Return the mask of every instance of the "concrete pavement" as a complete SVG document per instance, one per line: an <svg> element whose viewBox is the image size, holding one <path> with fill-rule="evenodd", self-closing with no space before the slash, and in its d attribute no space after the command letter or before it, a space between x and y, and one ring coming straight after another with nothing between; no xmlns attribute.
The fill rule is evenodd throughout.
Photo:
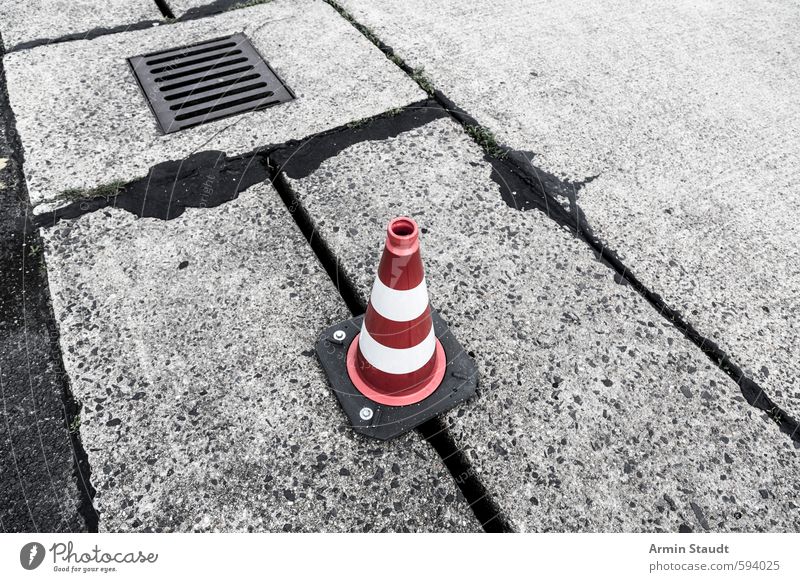
<svg viewBox="0 0 800 582"><path fill-rule="evenodd" d="M779 431L780 409L764 411L747 403L729 363L739 366L789 414L796 415L796 254L792 216L797 163L791 52L796 43L786 26L794 7L649 6L617 1L601 8L510 4L341 2L364 28L353 27L332 2L166 0L154 16L128 16L111 3L87 18L76 15L57 41L30 49L21 44L3 57L14 120L8 114L0 166L4 276L10 277L1 305L3 392L3 530L205 531L477 531L798 531L798 439ZM388 218L410 214L420 223L432 302L481 367L479 395L434 425L390 443L369 442L350 431L312 352L319 331L364 306ZM163 136L124 59L241 31L245 33L298 97L288 103ZM4 39L41 39L40 24L53 18L41 4L17 29L0 27ZM452 117L425 94L431 85L468 114ZM570 222L581 209L592 232L576 237ZM732 358L713 362L703 343L714 341ZM675 326L654 297L682 313ZM585 243L599 236L601 256ZM704 334L686 337L686 323Z"/></svg>
<svg viewBox="0 0 800 582"><path fill-rule="evenodd" d="M275 191L265 183L242 192L237 199L214 209L190 209L176 219L138 218L119 208L101 211L44 230L53 303L62 332L62 353L76 398L82 401L81 434L93 472L100 526L103 531L473 531L479 527L435 453L414 434L382 446L350 432L316 362L312 344L320 330L349 314Z"/></svg>
<svg viewBox="0 0 800 582"><path fill-rule="evenodd" d="M677 531L684 526L699 531L795 531L799 526L795 503L800 487L793 476L800 470L800 459L788 438L767 417L745 403L737 386L630 288L616 283L613 274L584 244L537 211L522 213L507 206L480 149L454 120L442 118L383 141L368 141L352 146L308 173L302 157L292 158L283 167L301 204L314 220L317 235L326 240L363 297L368 296L381 248L384 224L399 213L414 217L423 229L422 248L431 300L481 367L480 397L448 415L451 430L485 485L518 531Z"/></svg>
<svg viewBox="0 0 800 582"><path fill-rule="evenodd" d="M597 177L578 192L578 203L597 236L652 290L678 311L709 340L716 343L791 416L800 417L800 383L798 318L800 258L795 242L800 234L794 215L800 196L798 176L800 75L790 64L800 48L794 28L800 9L793 3L765 1L743 5L719 1L701 4L616 1L567 3L491 1L476 7L452 1L434 3L345 0L338 2L412 68L421 69L433 85L495 134L500 143L532 154L535 167L574 181Z"/></svg>

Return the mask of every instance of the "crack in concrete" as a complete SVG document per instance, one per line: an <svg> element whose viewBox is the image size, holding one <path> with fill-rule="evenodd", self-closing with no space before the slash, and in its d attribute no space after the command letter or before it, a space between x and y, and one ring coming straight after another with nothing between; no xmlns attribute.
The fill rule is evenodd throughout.
<svg viewBox="0 0 800 582"><path fill-rule="evenodd" d="M173 13L166 0L154 0L157 7L162 14L166 19L174 19L175 17Z"/></svg>
<svg viewBox="0 0 800 582"><path fill-rule="evenodd" d="M300 140L294 140L280 144L263 146L245 154L229 157L222 151L209 150L197 152L182 160L170 160L152 166L146 176L124 183L101 186L85 193L85 197L70 194L75 199L64 206L32 217L32 225L41 228L51 227L65 219L75 219L85 214L108 208L124 209L138 217L171 220L183 214L186 208L212 208L233 200L243 191L268 178L267 158L280 167L292 178L302 178L314 172L324 160L336 155L344 149L362 141L382 140L424 125L435 119L446 117L447 113L432 100L424 100L396 110L325 131ZM101 195L91 195L95 192L106 192Z"/></svg>
<svg viewBox="0 0 800 582"><path fill-rule="evenodd" d="M4 50L4 53L16 52L49 45L80 40L92 40L99 37L117 33L149 29L165 23L165 21L159 20L145 20L130 24L107 27L97 27L84 32L68 34L50 38L41 38L23 42L17 44Z"/></svg>
<svg viewBox="0 0 800 582"><path fill-rule="evenodd" d="M613 249L609 249L593 231L583 212L577 204L577 190L596 177L592 177L580 182L570 183L552 179L552 175L537 168L531 163L527 153L509 149L508 159L484 157L493 167L493 180L500 185L504 201L511 207L521 211L536 208L590 246L598 260L614 271L616 283L630 285L654 308L696 346L721 370L736 383L748 404L764 412L796 443L800 443L800 423L775 403L758 383L745 375L743 371L719 345L703 335L679 312L667 304L660 295L649 289L622 261ZM558 196L566 196L570 204L568 210L558 202Z"/></svg>
<svg viewBox="0 0 800 582"><path fill-rule="evenodd" d="M182 215L187 208L212 208L233 200L243 191L267 178L266 168L257 152L229 158L224 152L210 150L195 153L182 160L170 160L153 166L146 176L116 187L113 194L78 199L60 208L36 216L32 219L34 226L41 228L51 227L64 219L74 219L86 214L107 208L123 209L140 218L157 218L163 220L171 220Z"/></svg>

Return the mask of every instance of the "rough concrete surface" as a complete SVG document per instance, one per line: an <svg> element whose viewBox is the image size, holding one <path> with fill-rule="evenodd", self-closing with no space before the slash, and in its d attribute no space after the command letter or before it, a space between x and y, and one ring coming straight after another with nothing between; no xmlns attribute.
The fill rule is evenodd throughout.
<svg viewBox="0 0 800 582"><path fill-rule="evenodd" d="M101 531L255 531L476 530L478 525L436 453L415 434L384 445L355 435L348 427L312 350L319 331L348 315L336 291L275 192L267 183L251 188L234 201L214 209L191 209L175 220L138 219L120 209L105 210L44 230L54 309L60 327L65 366L77 398L83 402L80 433L91 464Z"/></svg>
<svg viewBox="0 0 800 582"><path fill-rule="evenodd" d="M9 112L0 80L0 532L71 532L85 530L85 525L78 512L80 501L71 439L67 427L64 402L65 380L49 305L47 278L42 256L42 243L35 229L27 228L21 219L27 211L18 154L14 149L8 121Z"/></svg>
<svg viewBox="0 0 800 582"><path fill-rule="evenodd" d="M800 198L800 72L797 67L800 39L796 33L800 4L768 0L745 3L684 1L668 3L627 1L570 3L493 1L478 6L455 2L340 0L341 4L414 68L423 68L433 85L496 134L500 142L517 149L535 152L534 163L545 170L575 180L599 176L579 193L579 203L596 233L649 288L662 296L705 336L717 343L791 415L800 417L800 330L796 322L800 316L800 228L795 218Z"/></svg>
<svg viewBox="0 0 800 582"><path fill-rule="evenodd" d="M167 3L170 9L176 17L179 17L194 9L195 10L220 4L221 2L213 0L167 0ZM235 0L227 1L228 0L223 0L223 3L228 4L235 4Z"/></svg>
<svg viewBox="0 0 800 582"><path fill-rule="evenodd" d="M10 54L5 57L10 98L25 151L25 172L32 204L38 213L63 203L60 197L66 190L91 188L118 180L126 181L145 175L152 165L166 160L180 159L197 150L223 150L232 156L258 147L303 137L424 98L424 93L330 7L314 0L291 1L283 0L214 16L146 30L105 36L91 41L77 41ZM221 120L166 136L161 133L126 61L128 57L230 34L242 30L296 94L297 100L268 109Z"/></svg>
<svg viewBox="0 0 800 582"><path fill-rule="evenodd" d="M589 248L538 211L520 212L505 205L480 150L453 120L441 119L382 142L364 142L350 147L305 178L301 167L287 166L290 183L321 234L366 299L372 283L388 219L401 214L415 217L422 229L422 250L431 299L467 350L473 351L481 369L479 397L448 416L458 445L466 450L478 475L517 529L536 531L678 531L682 525L698 531L796 531L800 525L798 505L800 457L774 423L743 400L739 388L629 287L615 283L612 270L597 260Z"/></svg>
<svg viewBox="0 0 800 582"><path fill-rule="evenodd" d="M0 5L0 33L6 50L11 50L19 44L34 41L57 39L66 36L80 34L99 28L114 28L148 20L158 21L164 19L154 0L1 0Z"/></svg>
<svg viewBox="0 0 800 582"><path fill-rule="evenodd" d="M190 17L207 15L245 7L257 2L252 2L249 0L167 0L167 4L172 12L177 18L184 17ZM262 0L263 4L273 0Z"/></svg>

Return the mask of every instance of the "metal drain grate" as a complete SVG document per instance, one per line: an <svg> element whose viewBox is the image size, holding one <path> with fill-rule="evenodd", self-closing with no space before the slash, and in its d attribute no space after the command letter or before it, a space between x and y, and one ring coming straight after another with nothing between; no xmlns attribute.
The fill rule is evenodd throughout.
<svg viewBox="0 0 800 582"><path fill-rule="evenodd" d="M294 95L259 54L244 34L238 33L232 35L186 46L129 58L129 64L164 133L171 133L221 118L278 104L294 99Z"/></svg>

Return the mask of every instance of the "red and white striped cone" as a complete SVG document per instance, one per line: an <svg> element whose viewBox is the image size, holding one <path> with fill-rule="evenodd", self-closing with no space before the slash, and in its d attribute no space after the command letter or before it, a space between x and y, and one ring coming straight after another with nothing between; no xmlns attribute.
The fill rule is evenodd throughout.
<svg viewBox="0 0 800 582"><path fill-rule="evenodd" d="M360 333L351 343L347 356L347 369L350 379L361 394L378 403L391 406L405 406L419 402L434 392L442 382L447 364L444 350L434 332L419 244L419 228L411 218L401 217L389 222L385 246Z"/></svg>
<svg viewBox="0 0 800 582"><path fill-rule="evenodd" d="M475 395L478 383L478 369L474 360L458 341L441 316L430 309L420 253L419 229L412 219L401 217L389 222L386 242L366 314L336 323L323 331L316 343L316 352L334 393L354 431L381 440L395 438L444 413Z"/></svg>

